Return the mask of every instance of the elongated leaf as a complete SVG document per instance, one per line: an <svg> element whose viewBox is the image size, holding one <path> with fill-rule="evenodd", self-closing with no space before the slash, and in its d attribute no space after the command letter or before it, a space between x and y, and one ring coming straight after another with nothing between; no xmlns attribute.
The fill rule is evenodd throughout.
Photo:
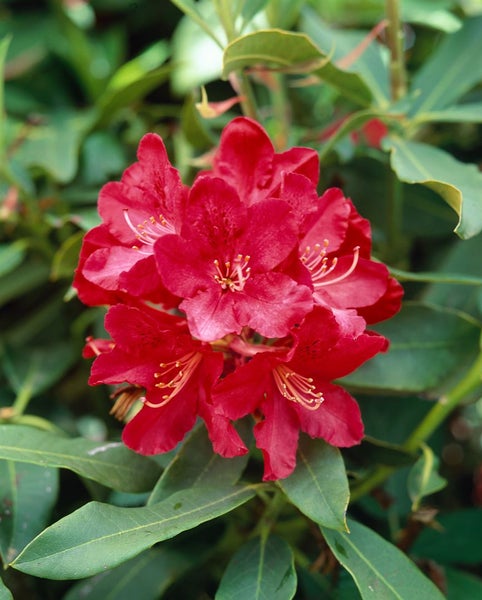
<svg viewBox="0 0 482 600"><path fill-rule="evenodd" d="M25 256L27 243L23 240L18 240L10 244L0 244L0 277L14 270L17 266L21 264Z"/></svg>
<svg viewBox="0 0 482 600"><path fill-rule="evenodd" d="M440 149L426 144L401 139L394 137L389 137L384 140L383 146L391 152L391 165L400 180L410 183L420 183L430 188L442 197L458 215L459 219L455 231L460 237L465 239L473 236L482 230L482 174L475 165L459 162L447 153Z"/></svg>
<svg viewBox="0 0 482 600"><path fill-rule="evenodd" d="M424 444L422 447L423 453L410 471L408 479L408 489L409 495L412 501L412 510L416 511L419 508L420 502L423 498L444 488L448 482L438 474L439 461L430 448Z"/></svg>
<svg viewBox="0 0 482 600"><path fill-rule="evenodd" d="M312 440L306 436L302 436L299 445L296 470L287 478L279 481L279 485L293 504L306 515L317 523L326 527L341 530L346 530L346 511L349 499L349 488L344 463L339 450L318 439Z"/></svg>
<svg viewBox="0 0 482 600"><path fill-rule="evenodd" d="M151 459L138 455L127 448L120 442L109 442L101 444L82 438L72 439L62 438L50 433L19 425L0 425L0 458L50 467L67 468L82 476L92 479L112 488L129 492L139 492L151 490L160 473L160 467Z"/></svg>
<svg viewBox="0 0 482 600"><path fill-rule="evenodd" d="M89 503L45 530L26 547L11 566L33 575L55 579L75 579L89 576L116 566L155 544L231 511L253 497L255 490L251 487L212 489L198 488L177 492L162 502L149 507L131 508L122 508L95 502Z"/></svg>
<svg viewBox="0 0 482 600"><path fill-rule="evenodd" d="M359 389L395 391L400 392L419 392L432 389L443 384L455 372L469 365L478 353L480 330L476 323L457 311L413 302L406 302L400 313L385 323L377 325L376 329L390 340L390 348L386 354L376 356L353 373L343 379L344 382Z"/></svg>
<svg viewBox="0 0 482 600"><path fill-rule="evenodd" d="M5 116L4 107L4 86L3 81L4 65L7 53L11 38L9 36L4 38L0 42L0 159L3 163L4 149L4 114Z"/></svg>
<svg viewBox="0 0 482 600"><path fill-rule="evenodd" d="M369 88L375 103L382 108L390 104L390 87L388 70L387 51L379 42L373 41L361 51L356 50L365 40L368 32L358 31L351 29L337 29L329 26L321 20L314 10L307 6L303 9L300 21L300 27L322 51L331 57L333 62L342 61L348 57L350 64L346 67L348 71L356 73L360 76L365 85Z"/></svg>
<svg viewBox="0 0 482 600"><path fill-rule="evenodd" d="M353 578L363 599L380 600L413 600L414 596L428 600L442 600L443 596L436 586L427 578L405 554L370 529L350 519L348 525L350 530L349 534L326 529L321 529L326 541L339 562L347 569Z"/></svg>
<svg viewBox="0 0 482 600"><path fill-rule="evenodd" d="M467 19L461 29L455 33L446 37L428 61L427 60L412 81L411 92L416 96L410 111L411 115L420 115L449 106L475 85L482 80L482 37L480 33L482 29L482 16L471 19Z"/></svg>
<svg viewBox="0 0 482 600"><path fill-rule="evenodd" d="M11 562L24 546L34 538L45 526L57 498L58 488L58 474L57 469L0 460L0 554L5 564Z"/></svg>
<svg viewBox="0 0 482 600"><path fill-rule="evenodd" d="M248 455L227 459L213 452L212 445L208 437L205 427L197 427L186 439L181 448L164 472L155 487L148 501L149 505L157 503L179 490L196 487L223 487L227 485L234 485L238 480L247 463Z"/></svg>
<svg viewBox="0 0 482 600"><path fill-rule="evenodd" d="M10 591L5 585L1 577L0 578L0 600L14 600L12 595Z"/></svg>
<svg viewBox="0 0 482 600"><path fill-rule="evenodd" d="M279 600L291 600L296 592L297 582L296 572L294 568L294 558L290 547L284 540L275 535L271 535L265 539L259 538L251 540L236 553L230 562L224 574L214 600L217 600L270 600L275 598Z"/></svg>
<svg viewBox="0 0 482 600"><path fill-rule="evenodd" d="M415 118L419 122L463 122L478 123L482 122L482 103L469 103L456 106L452 106L441 110L436 110L420 114Z"/></svg>
<svg viewBox="0 0 482 600"><path fill-rule="evenodd" d="M362 80L357 74L341 70L332 63L328 55L324 53L304 34L288 32L276 29L258 31L239 38L230 43L225 49L223 61L223 76L226 77L233 71L247 67L263 66L280 68L293 73L312 73L334 87L344 95L361 105L369 105L371 100L371 92Z"/></svg>
<svg viewBox="0 0 482 600"><path fill-rule="evenodd" d="M413 546L413 554L419 557L428 557L443 564L459 564L476 565L482 561L482 545L480 541L482 537L482 508L475 509L465 509L437 516L437 522L440 526L436 529L428 528L423 530Z"/></svg>
<svg viewBox="0 0 482 600"><path fill-rule="evenodd" d="M193 563L186 555L163 548L158 548L144 552L128 562L113 569L78 583L71 588L62 600L123 600L150 600L161 597L162 593Z"/></svg>

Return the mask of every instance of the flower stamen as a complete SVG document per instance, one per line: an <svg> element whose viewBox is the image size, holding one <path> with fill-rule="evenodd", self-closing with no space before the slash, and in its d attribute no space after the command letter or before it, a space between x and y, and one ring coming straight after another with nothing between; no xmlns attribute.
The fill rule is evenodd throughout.
<svg viewBox="0 0 482 600"><path fill-rule="evenodd" d="M359 245L353 249L353 258L352 263L348 269L340 275L332 279L325 280L326 277L334 271L338 263L338 257L331 258L331 263L326 255L329 242L325 239L322 245L316 243L313 247L307 246L300 258L304 265L310 272L315 290L321 287L342 281L348 277L355 269L359 260Z"/></svg>
<svg viewBox="0 0 482 600"><path fill-rule="evenodd" d="M279 364L273 371L274 380L281 394L288 400L299 404L309 410L317 410L324 400L323 393L317 392L312 378L303 376L283 364Z"/></svg>
<svg viewBox="0 0 482 600"><path fill-rule="evenodd" d="M251 269L248 265L250 259L250 255L244 255L238 254L233 261L226 261L223 269L219 260L215 259L214 263L216 270L214 277L215 281L220 284L222 290L241 291L244 289L246 282L249 278L251 273Z"/></svg>
<svg viewBox="0 0 482 600"><path fill-rule="evenodd" d="M136 226L133 223L128 213L128 209L123 210L125 220L129 228L140 242L145 246L153 246L158 239L166 234L175 233L175 230L172 224L161 214L158 215L157 220L153 215ZM143 254L151 254L151 252L142 251L137 245L132 247Z"/></svg>
<svg viewBox="0 0 482 600"><path fill-rule="evenodd" d="M115 400L114 404L109 413L110 414L120 421L123 421L133 404L139 399L143 400L144 390L138 386L134 385L127 385L113 392L110 397Z"/></svg>
<svg viewBox="0 0 482 600"><path fill-rule="evenodd" d="M155 379L164 379L155 384L156 388L171 390L170 392L163 395L161 402L155 403L145 400L143 401L145 405L155 409L165 405L176 395L183 389L198 366L202 359L202 353L198 352L191 352L174 361L159 363L162 371L154 373Z"/></svg>

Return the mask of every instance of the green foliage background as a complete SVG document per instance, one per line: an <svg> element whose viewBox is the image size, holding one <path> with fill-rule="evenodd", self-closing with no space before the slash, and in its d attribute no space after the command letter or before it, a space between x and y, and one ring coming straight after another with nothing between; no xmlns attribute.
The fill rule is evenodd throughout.
<svg viewBox="0 0 482 600"><path fill-rule="evenodd" d="M0 599L140 598L290 599L413 598L473 599L482 595L482 406L481 393L482 256L482 4L476 0L329 1L325 0L168 0L4 1L0 9L0 160L0 556L4 569L0 581ZM70 286L84 232L99 222L95 204L99 189L133 162L138 141L146 131L157 131L167 144L171 160L189 183L227 122L242 111L259 119L279 148L305 144L319 150L322 166L320 188L339 185L372 223L375 256L387 263L406 288L406 301L399 315L375 328L391 340L390 352L373 360L343 381L361 404L367 435L361 446L343 452L303 437L295 473L277 484L261 484L259 455L228 460L213 455L203 428L195 429L174 453L148 459L134 454L120 444L120 426L109 417L109 390L87 387L89 364L80 358L85 335L102 335L104 310L82 307ZM360 43L396 7L402 12L406 86L389 55L394 46L386 29L362 53ZM234 80L247 100L213 119L204 119L196 108L204 84L211 102L234 97ZM376 117L389 129L381 148L368 144L362 128Z"/></svg>

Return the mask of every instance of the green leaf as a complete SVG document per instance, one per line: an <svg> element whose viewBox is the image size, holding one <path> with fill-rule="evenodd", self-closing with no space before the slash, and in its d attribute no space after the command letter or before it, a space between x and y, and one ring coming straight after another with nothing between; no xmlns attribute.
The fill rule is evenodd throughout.
<svg viewBox="0 0 482 600"><path fill-rule="evenodd" d="M425 528L413 545L412 552L415 556L429 558L443 564L458 564L475 565L482 562L482 545L480 541L482 537L482 508L461 510L437 516L438 529Z"/></svg>
<svg viewBox="0 0 482 600"><path fill-rule="evenodd" d="M360 445L352 448L348 448L344 450L344 455L350 458L351 461L356 464L361 464L372 467L373 465L378 464L386 466L401 467L413 464L416 460L416 456L404 450L402 446L397 445L365 435ZM363 414L365 426L365 414Z"/></svg>
<svg viewBox="0 0 482 600"><path fill-rule="evenodd" d="M379 354L341 381L360 390L369 390L407 392L420 392L430 390L442 385L450 377L473 362L478 353L480 329L475 322L462 313L444 308L412 302L406 302L399 313L389 320L376 326L376 330L391 340L389 350L386 354Z"/></svg>
<svg viewBox="0 0 482 600"><path fill-rule="evenodd" d="M160 467L152 460L134 453L120 442L107 442L102 444L81 438L69 439L21 425L0 425L0 458L44 466L65 468L71 470L79 475L96 481L114 489L130 492L141 492L150 490L160 474Z"/></svg>
<svg viewBox="0 0 482 600"><path fill-rule="evenodd" d="M78 158L81 141L93 123L94 114L91 110L83 113L75 113L71 111L58 111L44 118L45 123L30 129L29 134L15 153L15 158L26 167L37 167L48 173L57 181L63 183L69 182L75 176L78 166Z"/></svg>
<svg viewBox="0 0 482 600"><path fill-rule="evenodd" d="M30 396L39 395L60 379L76 359L71 342L53 341L47 346L37 346L26 348L14 348L9 346L5 347L2 362L3 370L12 388L17 394L26 393Z"/></svg>
<svg viewBox="0 0 482 600"><path fill-rule="evenodd" d="M259 12L264 9L267 4L268 4L268 0L245 0L242 4L241 14L243 18L244 22L248 22L253 19L254 16Z"/></svg>
<svg viewBox="0 0 482 600"><path fill-rule="evenodd" d="M244 600L248 598L252 600L291 600L296 593L297 581L293 555L290 547L284 540L273 534L265 538L258 538L251 540L239 549L231 560L221 580L220 586L215 596L215 600Z"/></svg>
<svg viewBox="0 0 482 600"><path fill-rule="evenodd" d="M391 152L391 165L400 180L409 183L420 183L430 188L443 198L459 216L459 221L454 231L464 240L475 235L482 230L482 174L475 165L460 162L441 149L422 143L404 140L396 137L386 137L383 143L384 148Z"/></svg>
<svg viewBox="0 0 482 600"><path fill-rule="evenodd" d="M287 478L278 482L278 484L287 496L291 503L311 519L326 527L341 530L346 530L346 511L349 499L349 488L344 463L339 450L318 439L314 440L302 435L298 448L297 465L293 473Z"/></svg>
<svg viewBox="0 0 482 600"><path fill-rule="evenodd" d="M191 560L185 554L162 548L158 548L144 552L126 563L88 579L79 582L70 588L62 600L123 600L151 600L155 598L160 598L164 591L191 565Z"/></svg>
<svg viewBox="0 0 482 600"><path fill-rule="evenodd" d="M457 122L482 123L482 103L478 102L476 103L468 103L450 107L440 110L436 110L422 113L415 118L416 123L425 122Z"/></svg>
<svg viewBox="0 0 482 600"><path fill-rule="evenodd" d="M347 569L353 578L363 599L380 600L413 600L415 589L417 598L425 600L442 600L443 596L436 586L427 578L405 554L370 529L354 521L348 520L350 534L321 528L325 539L338 561Z"/></svg>
<svg viewBox="0 0 482 600"><path fill-rule="evenodd" d="M471 574L458 570L450 568L445 568L445 573L447 585L447 600L451 600L474 599L482 597L482 579Z"/></svg>
<svg viewBox="0 0 482 600"><path fill-rule="evenodd" d="M116 566L155 544L224 514L241 505L253 497L254 487L230 487L213 489L198 488L177 492L162 502L148 507L122 508L95 502L89 503L46 529L25 548L12 565L16 569L36 576L57 579L74 579L86 577Z"/></svg>
<svg viewBox="0 0 482 600"><path fill-rule="evenodd" d="M424 64L413 79L410 92L414 98L411 106L410 115L419 117L425 113L444 108L452 104L482 80L482 38L480 34L482 26L482 16L471 19L467 19L462 28L455 33L446 37L433 54Z"/></svg>
<svg viewBox="0 0 482 600"><path fill-rule="evenodd" d="M27 244L26 240L17 240L10 244L0 244L0 277L14 270L22 263L25 257Z"/></svg>
<svg viewBox="0 0 482 600"><path fill-rule="evenodd" d="M426 444L422 444L422 454L410 471L408 478L408 489L409 495L412 501L412 510L417 511L423 498L444 488L448 481L438 474L439 461L432 451Z"/></svg>
<svg viewBox="0 0 482 600"><path fill-rule="evenodd" d="M482 315L479 305L482 289L481 264L480 257L482 253L482 234L467 240L455 240L443 260L438 266L438 274L441 278L446 277L448 273L459 274L459 278L454 280L452 285L445 285L442 280L434 280L433 285L427 286L423 292L422 299L426 302L458 309L470 314L479 319ZM478 282L477 286L468 288L464 283L464 278Z"/></svg>
<svg viewBox="0 0 482 600"><path fill-rule="evenodd" d="M72 279L74 271L78 263L80 251L84 234L81 230L68 238L63 242L56 252L53 258L52 264L51 279L55 281L61 278L67 278Z"/></svg>
<svg viewBox="0 0 482 600"><path fill-rule="evenodd" d="M11 38L12 37L8 36L3 38L0 42L0 161L3 162L5 149L4 146L4 121L5 117L4 100L4 65L7 53Z"/></svg>
<svg viewBox="0 0 482 600"><path fill-rule="evenodd" d="M309 7L305 7L302 12L300 27L325 54L329 55L335 64L349 56L366 38L368 31L356 31L351 28L339 29L329 26ZM356 56L346 68L350 72L356 73L371 92L374 102L380 107L387 107L390 103L390 87L387 56L387 49L377 42L371 42L369 46Z"/></svg>
<svg viewBox="0 0 482 600"><path fill-rule="evenodd" d="M223 487L227 485L234 485L239 479L247 463L248 455L228 459L214 453L205 426L196 428L185 440L172 461L164 472L153 490L148 502L149 505L157 503L174 493L183 489L198 487Z"/></svg>
<svg viewBox="0 0 482 600"><path fill-rule="evenodd" d="M0 600L14 600L12 595L10 591L5 585L2 578L0 576Z"/></svg>
<svg viewBox="0 0 482 600"><path fill-rule="evenodd" d="M10 461L0 460L0 554L5 564L11 562L25 545L33 539L45 527L57 498L58 488L58 473L56 469L27 464L17 463Z"/></svg>
<svg viewBox="0 0 482 600"><path fill-rule="evenodd" d="M348 98L362 105L369 105L371 100L371 92L358 75L340 69L331 62L329 56L321 51L310 39L307 35L275 29L258 31L239 38L230 43L224 51L223 64L223 74L225 78L233 71L260 65L277 68L292 73L312 73L331 85Z"/></svg>
<svg viewBox="0 0 482 600"><path fill-rule="evenodd" d="M50 271L49 266L36 260L32 260L21 265L18 268L2 277L0 288L0 307L16 298L29 293L37 287L45 284L48 280Z"/></svg>

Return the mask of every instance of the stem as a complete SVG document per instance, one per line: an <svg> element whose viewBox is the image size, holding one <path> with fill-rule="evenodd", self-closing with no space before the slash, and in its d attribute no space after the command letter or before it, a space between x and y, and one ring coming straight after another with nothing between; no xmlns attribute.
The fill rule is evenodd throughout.
<svg viewBox="0 0 482 600"><path fill-rule="evenodd" d="M281 490L277 489L275 492L266 509L259 520L257 525L251 533L249 537L256 537L258 534L262 539L266 539L266 538L276 522L279 514L286 502L286 498L284 494Z"/></svg>
<svg viewBox="0 0 482 600"><path fill-rule="evenodd" d="M482 352L464 378L447 395L442 396L412 433L403 446L405 450L410 452L416 450L421 443L428 439L435 430L450 413L460 404L462 400L479 386L482 381Z"/></svg>
<svg viewBox="0 0 482 600"><path fill-rule="evenodd" d="M399 0L386 0L386 13L388 22L387 33L387 41L390 52L390 70L391 96L393 101L397 101L406 94L406 75L403 48L403 26L400 19L400 11Z"/></svg>
<svg viewBox="0 0 482 600"><path fill-rule="evenodd" d="M464 378L455 386L451 392L440 398L417 427L407 439L401 447L408 452L415 452L421 444L427 440L444 420L466 397L480 386L482 382L482 352L476 360ZM351 495L351 501L355 501L367 494L373 489L384 482L395 470L395 467L379 466L372 471L366 478L353 488Z"/></svg>
<svg viewBox="0 0 482 600"><path fill-rule="evenodd" d="M237 93L244 98L240 104L242 111L244 115L253 119L259 121L258 112L256 106L256 102L253 89L250 81L245 72L239 72L235 74L236 79L236 83L238 87Z"/></svg>

